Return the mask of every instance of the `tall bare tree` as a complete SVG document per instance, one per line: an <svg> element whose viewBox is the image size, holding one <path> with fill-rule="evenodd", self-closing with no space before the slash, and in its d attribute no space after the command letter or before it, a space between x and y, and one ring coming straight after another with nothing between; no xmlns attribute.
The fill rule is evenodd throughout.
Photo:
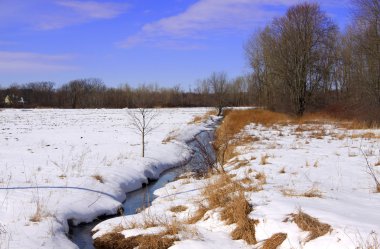
<svg viewBox="0 0 380 249"><path fill-rule="evenodd" d="M229 85L227 77L227 75L225 72L221 72L217 73L213 72L211 75L206 81L210 88L214 96L213 97L213 101L214 105L218 112L217 116L221 116L223 111L223 109L226 105L227 96Z"/></svg>
<svg viewBox="0 0 380 249"><path fill-rule="evenodd" d="M353 28L356 55L356 59L361 61L361 65L360 72L362 73L361 78L362 78L361 83L366 91L366 95L372 98L379 108L380 106L380 0L353 0L355 8L354 11L354 19L355 17Z"/></svg>
<svg viewBox="0 0 380 249"><path fill-rule="evenodd" d="M265 29L256 39L259 43L250 43L254 48L248 47L247 51L252 65L257 73L258 83L264 81L266 88L272 96L284 98L281 102L286 103L289 99L292 104L292 111L296 114L300 116L305 112L306 106L313 92L319 88L327 87L327 83L331 75L335 61L335 56L334 56L337 32L337 27L326 14L320 8L318 4L304 3L290 7L284 16L273 20L272 24Z"/></svg>

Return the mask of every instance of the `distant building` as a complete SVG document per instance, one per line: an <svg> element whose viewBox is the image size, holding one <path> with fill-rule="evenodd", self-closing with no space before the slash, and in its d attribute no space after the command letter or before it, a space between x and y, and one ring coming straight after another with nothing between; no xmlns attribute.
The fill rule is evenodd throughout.
<svg viewBox="0 0 380 249"><path fill-rule="evenodd" d="M6 96L4 101L5 105L9 106L12 105L12 100L8 94L7 96Z"/></svg>

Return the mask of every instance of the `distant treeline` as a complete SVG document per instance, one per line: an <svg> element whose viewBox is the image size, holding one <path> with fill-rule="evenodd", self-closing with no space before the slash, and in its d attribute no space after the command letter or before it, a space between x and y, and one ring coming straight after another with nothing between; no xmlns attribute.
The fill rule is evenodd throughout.
<svg viewBox="0 0 380 249"><path fill-rule="evenodd" d="M200 81L197 87L192 90L182 90L179 86L164 88L154 85L143 85L133 88L126 84L120 87L107 87L102 80L94 78L73 80L62 86L57 88L53 82L33 82L25 84L14 84L7 88L0 89L1 107L26 108L108 108L161 107L186 107L217 106L219 101L223 106L228 105L234 106L253 105L253 99L249 96L253 96L249 82L243 76L228 82L225 73L213 74L223 77L222 88L219 87L208 80Z"/></svg>

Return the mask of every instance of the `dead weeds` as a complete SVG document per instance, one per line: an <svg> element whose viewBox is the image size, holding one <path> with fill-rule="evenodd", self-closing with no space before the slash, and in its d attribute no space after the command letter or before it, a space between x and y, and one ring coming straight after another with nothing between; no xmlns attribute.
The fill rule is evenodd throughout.
<svg viewBox="0 0 380 249"><path fill-rule="evenodd" d="M288 219L285 221L291 221L296 223L297 225L301 230L309 232L309 235L306 237L305 242L308 242L324 235L331 231L331 226L325 223L322 223L317 219L299 210L298 213L294 214L290 214Z"/></svg>
<svg viewBox="0 0 380 249"><path fill-rule="evenodd" d="M262 247L262 249L276 249L286 240L287 236L287 234L285 233L275 233L277 234L273 234L270 238L266 239Z"/></svg>
<svg viewBox="0 0 380 249"><path fill-rule="evenodd" d="M151 248L160 249L166 249L172 246L178 239L170 237L167 237L165 233L154 235L142 235L130 237L126 237L120 233L113 232L105 235L94 240L94 247L97 249L133 249L138 247L140 249L153 249Z"/></svg>
<svg viewBox="0 0 380 249"><path fill-rule="evenodd" d="M187 207L182 205L180 205L176 206L172 207L171 206L170 211L174 213L183 212L187 210L188 209Z"/></svg>

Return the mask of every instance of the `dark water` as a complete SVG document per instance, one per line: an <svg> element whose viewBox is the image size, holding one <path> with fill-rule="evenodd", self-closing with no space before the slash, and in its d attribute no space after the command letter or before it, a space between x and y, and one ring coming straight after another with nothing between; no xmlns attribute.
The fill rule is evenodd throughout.
<svg viewBox="0 0 380 249"><path fill-rule="evenodd" d="M211 141L211 132L203 132L196 137L199 139L188 144L194 151L194 155L188 164L184 166L168 170L161 174L158 180L150 182L147 186L132 192L127 193L125 202L123 203L124 215L136 214L138 209L149 206L152 201L156 198L154 191L165 186L169 182L174 181L176 177L185 172L199 172L204 171L208 168L205 165L205 160L204 156L205 152L209 154L213 157L214 156L212 147L208 142L204 143L196 142L199 141ZM76 226L71 226L69 238L81 249L94 249L91 230L100 222L104 221L103 218L87 224L83 224Z"/></svg>

